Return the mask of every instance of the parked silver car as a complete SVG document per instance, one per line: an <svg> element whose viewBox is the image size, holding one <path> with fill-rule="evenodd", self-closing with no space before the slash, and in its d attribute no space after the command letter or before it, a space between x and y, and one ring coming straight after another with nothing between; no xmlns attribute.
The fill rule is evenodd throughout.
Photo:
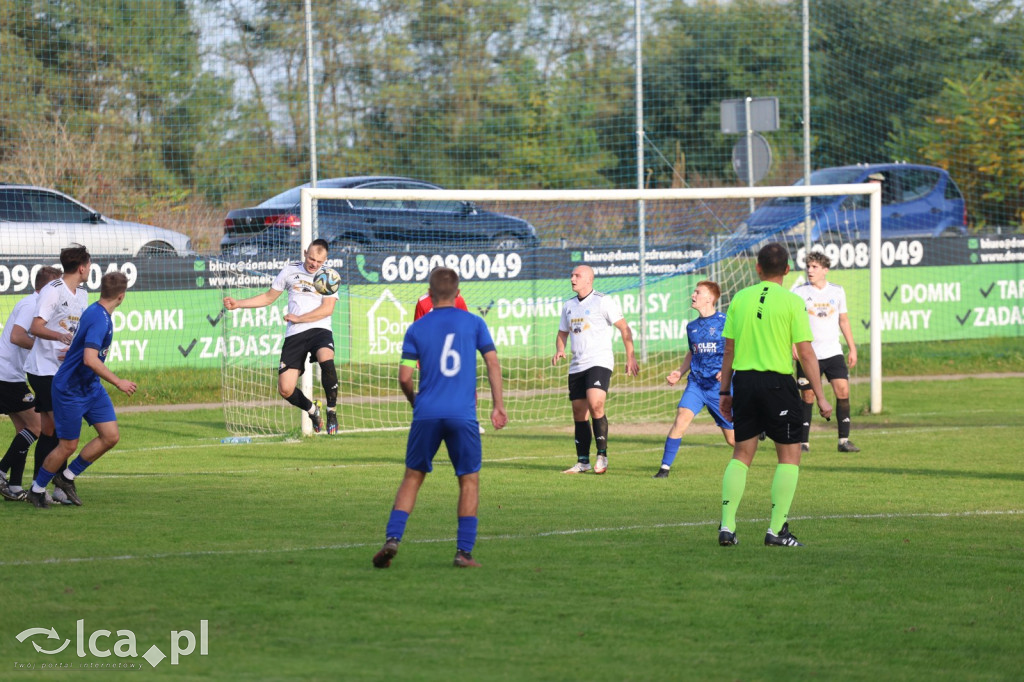
<svg viewBox="0 0 1024 682"><path fill-rule="evenodd" d="M53 255L72 243L83 244L93 256L118 256L141 257L194 255L189 237L178 232L150 225L112 219L60 192L42 187L0 183L0 255L15 256L40 255Z"/></svg>

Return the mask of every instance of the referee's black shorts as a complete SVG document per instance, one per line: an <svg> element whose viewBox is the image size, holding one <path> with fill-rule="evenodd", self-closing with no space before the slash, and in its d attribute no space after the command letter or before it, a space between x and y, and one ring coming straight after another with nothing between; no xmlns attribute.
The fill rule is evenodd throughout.
<svg viewBox="0 0 1024 682"><path fill-rule="evenodd" d="M749 370L735 372L733 378L733 419L736 442L756 437L763 432L776 443L789 444L801 442L802 426L802 403L795 379L792 375Z"/></svg>

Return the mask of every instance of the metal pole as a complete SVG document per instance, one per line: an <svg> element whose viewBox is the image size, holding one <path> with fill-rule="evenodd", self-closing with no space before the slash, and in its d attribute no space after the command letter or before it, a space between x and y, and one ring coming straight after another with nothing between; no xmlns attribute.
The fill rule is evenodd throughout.
<svg viewBox="0 0 1024 682"><path fill-rule="evenodd" d="M307 102L309 126L310 166L310 186L314 189L317 185L317 174L316 116L314 80L311 0L305 0L304 5L306 56ZM301 247L303 251L300 255L300 259L304 258L303 254L308 245L318 234L316 212L306 205L309 201L307 197L303 197L302 211L310 220L307 234L306 222L302 221ZM306 370L303 374L300 383L301 389L306 397L313 396L313 374L309 360L306 359ZM303 413L301 421L302 433L307 436L312 434L312 424L308 414Z"/></svg>
<svg viewBox="0 0 1024 682"><path fill-rule="evenodd" d="M642 0L635 0L635 75L636 109L637 190L643 190L645 186L644 161L644 138L642 64ZM641 199L637 204L639 267L640 327L639 334L640 362L647 362L646 325L646 302L645 231L645 203Z"/></svg>
<svg viewBox="0 0 1024 682"><path fill-rule="evenodd" d="M882 349L881 260L880 256L882 203L881 196L881 183L870 183L876 191L870 194L869 214L870 218L869 267L870 290L869 294L870 316L870 409L872 414L879 414L882 410Z"/></svg>
<svg viewBox="0 0 1024 682"><path fill-rule="evenodd" d="M307 102L309 125L310 167L310 184L314 189L317 185L318 170L317 165L316 117L313 56L312 23L311 0L305 0L304 5L305 27L306 53Z"/></svg>
<svg viewBox="0 0 1024 682"><path fill-rule="evenodd" d="M803 145L804 167L804 183L806 187L810 185L811 164L810 139L811 141L810 113L809 42L809 0L802 0L802 42L803 110ZM811 197L804 198L805 218L804 222L805 230L805 244L807 252L810 252L812 235L810 222L811 212Z"/></svg>
<svg viewBox="0 0 1024 682"><path fill-rule="evenodd" d="M746 141L746 152L747 174L748 187L754 187L753 170L753 155L752 148L753 132L751 118L751 107L752 97L747 96L744 101L745 113ZM749 200L749 206L751 215L755 210L755 201L752 196Z"/></svg>

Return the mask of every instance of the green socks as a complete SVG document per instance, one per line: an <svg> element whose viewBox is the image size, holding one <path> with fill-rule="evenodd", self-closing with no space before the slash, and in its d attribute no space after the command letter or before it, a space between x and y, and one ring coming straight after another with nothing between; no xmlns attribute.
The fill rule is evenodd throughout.
<svg viewBox="0 0 1024 682"><path fill-rule="evenodd" d="M777 534L785 523L796 491L799 474L799 466L792 464L779 464L777 466L771 489L772 508L769 528Z"/></svg>
<svg viewBox="0 0 1024 682"><path fill-rule="evenodd" d="M735 532L736 526L736 513L745 488L748 468L744 463L736 459L731 459L724 472L722 487L722 527Z"/></svg>

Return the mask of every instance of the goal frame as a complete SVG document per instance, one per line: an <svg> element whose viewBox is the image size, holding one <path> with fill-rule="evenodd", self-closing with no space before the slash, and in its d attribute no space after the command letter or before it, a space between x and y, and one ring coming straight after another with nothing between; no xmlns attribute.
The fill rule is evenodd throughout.
<svg viewBox="0 0 1024 682"><path fill-rule="evenodd" d="M870 412L876 415L882 411L881 287L881 183L859 183L857 184L702 188L581 190L425 190L326 188L303 188L300 193L300 237L303 251L313 239L315 227L314 199L360 200L382 199L415 201L446 200L475 202L496 201L529 201L534 202L577 201L636 201L751 199L848 195L869 195L869 235L870 380ZM312 372L305 372L302 377L302 390L308 395L312 390ZM308 416L303 416L302 431L307 435L313 431ZM641 271L640 275L642 291L645 275Z"/></svg>

